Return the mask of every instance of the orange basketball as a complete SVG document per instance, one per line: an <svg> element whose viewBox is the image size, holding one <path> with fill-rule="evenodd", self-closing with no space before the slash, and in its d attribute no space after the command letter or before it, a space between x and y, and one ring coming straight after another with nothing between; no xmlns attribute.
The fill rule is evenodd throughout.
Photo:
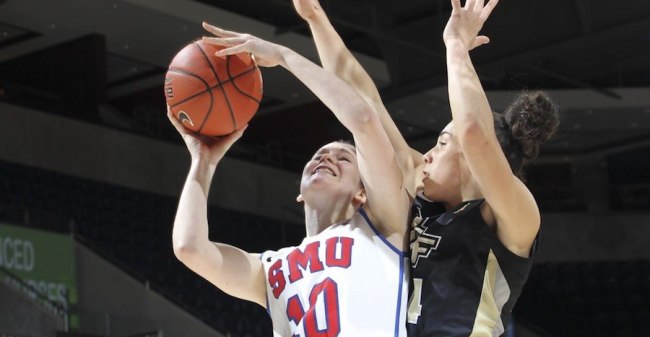
<svg viewBox="0 0 650 337"><path fill-rule="evenodd" d="M172 60L165 78L164 90L167 103L175 117L188 129L204 135L215 136L226 135L241 128L249 122L258 109L262 96L262 79L260 70L248 54L244 53L222 57L214 56L215 52L223 48L199 40L184 47Z"/></svg>

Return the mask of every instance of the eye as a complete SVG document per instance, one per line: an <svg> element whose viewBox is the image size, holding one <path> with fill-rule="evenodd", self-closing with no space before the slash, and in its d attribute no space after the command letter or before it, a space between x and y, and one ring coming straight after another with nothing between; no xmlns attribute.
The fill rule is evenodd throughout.
<svg viewBox="0 0 650 337"><path fill-rule="evenodd" d="M313 161L317 161L321 159L321 156L319 155L317 155L313 157L312 160Z"/></svg>
<svg viewBox="0 0 650 337"><path fill-rule="evenodd" d="M344 161L351 162L351 159L348 157L343 157L339 158L340 161Z"/></svg>

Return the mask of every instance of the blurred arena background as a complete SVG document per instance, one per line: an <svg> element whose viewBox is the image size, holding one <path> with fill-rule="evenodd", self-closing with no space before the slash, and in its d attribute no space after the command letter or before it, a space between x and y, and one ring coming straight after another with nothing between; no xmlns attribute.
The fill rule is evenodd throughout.
<svg viewBox="0 0 650 337"><path fill-rule="evenodd" d="M56 0L0 0L0 336L26 337L49 336L271 336L270 322L263 308L228 297L186 269L174 258L171 246L171 228L176 204L190 161L183 144L165 117L163 81L168 62L181 47L204 34L199 24L203 19L225 28L249 32L286 45L316 61L316 53L306 25L295 14L290 0ZM540 159L528 171L528 183L542 208L543 222L538 256L526 287L514 311L515 327L511 336L650 336L650 2L627 0L503 0L483 30L493 41L472 53L494 109L499 110L520 89L547 89L562 109L561 135L543 149ZM308 91L282 69L263 69L265 94L260 111L218 171L210 208L211 236L254 252L297 244L304 234L301 206L295 203L301 166L320 144L348 136L333 117ZM379 86L389 110L412 147L428 149L450 117L447 99L444 54L441 33L450 12L449 0L321 0L336 27Z"/></svg>

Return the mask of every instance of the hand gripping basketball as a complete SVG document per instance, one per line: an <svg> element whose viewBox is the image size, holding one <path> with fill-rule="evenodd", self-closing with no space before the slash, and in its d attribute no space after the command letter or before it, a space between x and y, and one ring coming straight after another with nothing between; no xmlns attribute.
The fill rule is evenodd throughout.
<svg viewBox="0 0 650 337"><path fill-rule="evenodd" d="M260 71L255 62L248 53L234 53L219 57L215 55L222 47L199 40L184 47L173 59L166 74L164 88L167 104L171 112L182 124L187 129L208 136L220 136L229 134L240 129L250 121L258 109L262 96L262 79Z"/></svg>

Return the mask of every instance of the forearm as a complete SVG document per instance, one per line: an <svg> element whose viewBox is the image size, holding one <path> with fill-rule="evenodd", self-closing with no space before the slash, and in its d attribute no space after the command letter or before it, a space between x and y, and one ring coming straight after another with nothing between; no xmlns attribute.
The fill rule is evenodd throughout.
<svg viewBox="0 0 650 337"><path fill-rule="evenodd" d="M192 161L191 169L181 195L173 230L174 253L179 260L194 272L209 281L223 291L233 296L255 302L265 307L265 288L263 269L259 258L233 246L221 243L214 243L209 240L207 214L207 190L216 167L207 160L198 159Z"/></svg>
<svg viewBox="0 0 650 337"><path fill-rule="evenodd" d="M322 11L308 22L323 68L335 74L356 89L361 96L369 102L381 104L381 99L378 91L372 79L347 47L342 39L336 31L327 17Z"/></svg>
<svg viewBox="0 0 650 337"><path fill-rule="evenodd" d="M467 130L475 130L478 128L484 132L494 132L493 118L490 106L475 69L470 58L468 49L461 43L450 42L447 46L448 87L451 110L456 129L459 137L463 136Z"/></svg>
<svg viewBox="0 0 650 337"><path fill-rule="evenodd" d="M401 134L384 105L375 84L370 76L346 46L344 42L331 24L325 13L321 11L308 20L309 25L324 69L330 71L349 84L372 106L389 138L391 143L397 154L400 166L404 174L410 174L421 158L421 154L411 148Z"/></svg>
<svg viewBox="0 0 650 337"><path fill-rule="evenodd" d="M210 184L215 167L209 164L207 160L193 159L190 170L180 197L172 234L174 250L181 259L181 255L186 256L196 252L202 244L208 243L207 199Z"/></svg>
<svg viewBox="0 0 650 337"><path fill-rule="evenodd" d="M337 118L351 133L362 132L369 118L375 118L371 115L374 113L369 105L360 95L341 79L288 48L283 47L282 52L282 60L281 65L289 71L305 85L334 113Z"/></svg>

